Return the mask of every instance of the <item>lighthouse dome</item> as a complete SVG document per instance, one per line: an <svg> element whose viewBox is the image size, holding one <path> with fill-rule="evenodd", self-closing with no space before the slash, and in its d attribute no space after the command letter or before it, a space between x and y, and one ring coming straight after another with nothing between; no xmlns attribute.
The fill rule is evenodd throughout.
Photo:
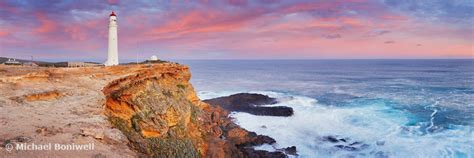
<svg viewBox="0 0 474 158"><path fill-rule="evenodd" d="M115 12L113 10L112 13L111 12L110 16L116 16Z"/></svg>
<svg viewBox="0 0 474 158"><path fill-rule="evenodd" d="M153 61L158 61L158 57L155 55L154 55L150 57L150 60Z"/></svg>

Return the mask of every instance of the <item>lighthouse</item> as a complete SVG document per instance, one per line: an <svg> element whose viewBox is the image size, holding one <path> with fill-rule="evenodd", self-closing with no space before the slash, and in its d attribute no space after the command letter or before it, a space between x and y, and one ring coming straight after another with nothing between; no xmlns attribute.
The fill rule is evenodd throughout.
<svg viewBox="0 0 474 158"><path fill-rule="evenodd" d="M108 56L107 60L104 65L107 66L112 66L117 65L119 64L118 55L118 33L117 28L118 30L117 17L113 10L109 17L108 34Z"/></svg>

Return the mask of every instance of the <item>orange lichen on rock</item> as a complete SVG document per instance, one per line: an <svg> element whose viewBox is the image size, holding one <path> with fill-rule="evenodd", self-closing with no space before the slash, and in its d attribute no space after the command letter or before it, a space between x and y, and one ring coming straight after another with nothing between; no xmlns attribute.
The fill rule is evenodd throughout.
<svg viewBox="0 0 474 158"><path fill-rule="evenodd" d="M54 91L49 91L38 93L31 94L20 97L27 101L45 101L54 100L59 98L63 96L64 95L60 92L56 90L52 90Z"/></svg>
<svg viewBox="0 0 474 158"><path fill-rule="evenodd" d="M112 116L120 118L126 120L128 120L134 115L135 111L125 102L121 102L114 100L110 98L108 98L107 97L105 107L106 105L106 113Z"/></svg>
<svg viewBox="0 0 474 158"><path fill-rule="evenodd" d="M252 144L257 145L274 140L270 138L263 141L254 141L260 138L267 138L265 137L259 137L254 133L251 134L234 123L228 117L229 113L221 108L209 105L201 101L197 96L192 86L189 82L191 75L188 67L177 64L157 64L155 65L150 65L143 69L137 69L137 72L111 82L102 90L106 97L106 101L105 106L110 122L124 134L129 139L131 148L137 151L142 155L148 157L215 157L219 158L232 157L243 157L253 149L249 148ZM119 72L120 67L108 68L115 73Z"/></svg>
<svg viewBox="0 0 474 158"><path fill-rule="evenodd" d="M165 64L160 66L152 65L147 70L139 70L139 72L114 81L104 88L103 91L107 98L106 107L107 114L111 120L112 124L116 125L132 142L138 142L130 146L145 155L162 157L163 156L193 157L200 156L198 152L199 144L204 144L203 135L191 136L189 127L198 125L192 125L191 116L193 105L191 101L186 99L187 91L176 85L186 85L190 78L190 74L187 67L176 64ZM179 153L164 152L170 147L162 144L173 144L182 151Z"/></svg>
<svg viewBox="0 0 474 158"><path fill-rule="evenodd" d="M8 83L27 82L44 82L49 81L50 78L52 74L50 71L40 71L38 72L31 72L25 73L9 76L0 77L0 82ZM21 71L20 71L16 73L21 73Z"/></svg>
<svg viewBox="0 0 474 158"><path fill-rule="evenodd" d="M165 119L169 127L174 126L178 124L180 120L181 117L179 113L175 111L173 107L169 108L165 114Z"/></svg>
<svg viewBox="0 0 474 158"><path fill-rule="evenodd" d="M154 137L160 137L164 134L168 132L169 128L168 126L156 126L154 123L150 122L139 122L139 127L141 131L140 131L143 136L147 138Z"/></svg>

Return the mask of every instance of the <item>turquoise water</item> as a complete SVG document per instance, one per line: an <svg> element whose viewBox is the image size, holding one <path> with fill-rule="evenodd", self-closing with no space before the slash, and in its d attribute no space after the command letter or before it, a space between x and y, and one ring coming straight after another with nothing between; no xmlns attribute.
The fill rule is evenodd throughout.
<svg viewBox="0 0 474 158"><path fill-rule="evenodd" d="M252 131L271 136L277 140L277 144L259 147L259 149L272 150L283 147L296 146L301 157L467 157L474 157L474 140L473 136L474 116L474 60L289 60L237 61L180 61L190 66L193 75L192 82L200 97L204 99L240 92L257 92L275 97L281 102L277 105L289 106L295 109L295 115L287 118L281 117L256 116L244 113L236 113L232 114L238 124ZM344 144L323 141L324 136L343 138L362 144L355 150L346 150L335 146Z"/></svg>

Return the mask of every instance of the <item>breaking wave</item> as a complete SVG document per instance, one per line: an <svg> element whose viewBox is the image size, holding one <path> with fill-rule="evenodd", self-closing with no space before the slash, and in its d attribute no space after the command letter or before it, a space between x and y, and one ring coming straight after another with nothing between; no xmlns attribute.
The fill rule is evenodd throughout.
<svg viewBox="0 0 474 158"><path fill-rule="evenodd" d="M270 91L258 91L250 93L258 93L267 95L278 99L279 103L271 106L288 106L294 109L294 116L288 117L258 116L240 112L235 112L231 114L236 123L248 130L275 138L276 144L256 147L256 149L271 151L290 146L296 146L300 157L474 157L473 131L470 125L446 123L441 119L436 119L445 117L436 104L428 105L421 109L414 110L390 100L378 98L371 98L343 96L346 101L338 104L344 106L334 106L327 104L329 99L324 102L320 102L314 98L286 93ZM201 99L206 99L229 95L239 92L218 92L202 91L198 93Z"/></svg>

